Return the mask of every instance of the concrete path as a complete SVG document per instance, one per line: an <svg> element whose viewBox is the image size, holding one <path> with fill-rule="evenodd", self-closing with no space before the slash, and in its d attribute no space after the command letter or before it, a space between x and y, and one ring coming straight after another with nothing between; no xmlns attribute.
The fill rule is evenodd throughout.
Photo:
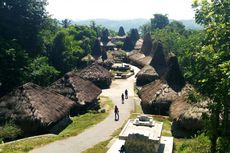
<svg viewBox="0 0 230 153"><path fill-rule="evenodd" d="M86 130L82 133L76 136L71 137L63 140L53 142L40 148L35 149L30 152L31 153L80 153L85 150L92 147L97 144L110 138L113 132L117 129L121 127L127 120L130 114L130 113L134 108L134 104L135 98L134 89L135 75L133 75L133 76L125 80L119 79L113 81L111 85L110 89L103 90L102 95L110 97L114 104L118 106L119 110L120 120L115 122L114 117L113 109L107 118L98 124ZM121 103L121 93L126 89L128 89L129 93L129 99L125 100L124 104ZM136 74L139 70L137 67L131 66L135 73Z"/></svg>

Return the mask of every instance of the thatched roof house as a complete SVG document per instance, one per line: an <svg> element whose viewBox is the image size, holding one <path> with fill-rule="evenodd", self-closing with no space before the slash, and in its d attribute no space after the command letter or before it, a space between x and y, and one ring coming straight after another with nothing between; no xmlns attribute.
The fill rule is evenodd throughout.
<svg viewBox="0 0 230 153"><path fill-rule="evenodd" d="M144 86L143 87L138 93L139 96L141 100L141 104L144 112L148 113L159 114L168 115L170 106L172 101L176 98L178 94L167 85L160 80L156 80Z"/></svg>
<svg viewBox="0 0 230 153"><path fill-rule="evenodd" d="M68 117L70 109L76 104L72 100L57 93L44 89L41 87L32 83L28 83L19 87L15 90L0 99L0 122L2 123L10 120L15 122L19 126L22 128L25 133L32 133L46 130L56 124L64 118Z"/></svg>
<svg viewBox="0 0 230 153"><path fill-rule="evenodd" d="M68 97L74 101L76 102L77 106L86 106L86 107L96 102L98 97L101 93L102 92L100 88L99 88L90 81L83 79L80 76L79 78L78 74L74 71L68 73L62 78L53 83L49 88L50 89L55 91L58 92L58 93Z"/></svg>
<svg viewBox="0 0 230 153"><path fill-rule="evenodd" d="M81 78L92 81L92 82L100 88L102 89L105 88L109 88L110 85L112 81L112 74L105 68L96 63L94 63L90 65L81 71L79 75Z"/></svg>
<svg viewBox="0 0 230 153"><path fill-rule="evenodd" d="M170 87L177 91L180 91L185 85L185 80L180 68L177 57L172 53L170 53L167 61L167 71L165 77L165 79Z"/></svg>
<svg viewBox="0 0 230 153"><path fill-rule="evenodd" d="M143 44L141 48L141 52L145 54L147 56L149 56L151 52L152 48L152 44L153 46L151 37L150 33L146 33L148 34L145 34Z"/></svg>
<svg viewBox="0 0 230 153"><path fill-rule="evenodd" d="M137 78L136 81L136 85L141 86L145 85L152 82L153 81L157 79L159 79L159 77L155 70L152 66L148 65L147 65L144 67L137 73L136 78Z"/></svg>
<svg viewBox="0 0 230 153"><path fill-rule="evenodd" d="M192 104L188 103L187 94L189 94L185 92L185 93L180 96L179 96L173 101L171 106L170 107L170 117L173 121L173 128L172 132L175 137L182 137L187 136L186 133L188 133L188 131L191 135L192 133L202 129L204 125L203 124L203 118L202 118L204 113L208 113L207 104L207 102L203 102L195 104ZM186 85L183 89L187 88ZM178 131L183 131L184 129L184 132L180 132Z"/></svg>
<svg viewBox="0 0 230 153"><path fill-rule="evenodd" d="M146 56L144 54L139 52L140 51L132 51L132 53L128 55L128 58L132 64L139 66L139 62L138 61ZM141 67L143 67L142 65Z"/></svg>

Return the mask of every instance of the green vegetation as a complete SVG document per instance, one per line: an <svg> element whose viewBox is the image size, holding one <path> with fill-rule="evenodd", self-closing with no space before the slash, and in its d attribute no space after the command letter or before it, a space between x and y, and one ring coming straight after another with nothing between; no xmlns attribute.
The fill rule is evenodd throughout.
<svg viewBox="0 0 230 153"><path fill-rule="evenodd" d="M118 73L127 74L131 71L130 70L126 70L122 71L118 70L111 70L112 74L115 75Z"/></svg>
<svg viewBox="0 0 230 153"><path fill-rule="evenodd" d="M4 145L0 145L0 153L2 152L7 153L24 153L28 152L33 149L57 140L63 139L71 136L75 136L79 134L88 128L98 123L103 120L108 116L109 112L113 107L113 105L111 101L108 97L100 97L100 104L102 108L106 110L106 112L104 113L86 113L86 114L74 117L72 119L73 122L67 127L62 132L55 136L47 136L36 138L32 138L14 142L9 144ZM12 129L11 125L8 129ZM16 132L18 131L13 131Z"/></svg>
<svg viewBox="0 0 230 153"><path fill-rule="evenodd" d="M81 58L92 52L94 42L96 38L97 31L91 27L72 25L70 20L66 19L61 22L61 27L57 20L50 18L45 9L46 1L26 0L20 0L13 2L7 0L3 0L0 4L0 14L5 14L0 16L1 23L0 24L0 68L0 96L1 96L11 91L16 87L28 82L33 82L39 85L46 86L53 82L62 75L67 72L80 65L81 65Z"/></svg>
<svg viewBox="0 0 230 153"><path fill-rule="evenodd" d="M193 152L202 153L206 153L210 152L210 142L207 136L206 137L204 133L202 134L201 134L191 139L181 139L183 140L178 139L174 139L176 144L175 152L182 153L189 153Z"/></svg>
<svg viewBox="0 0 230 153"><path fill-rule="evenodd" d="M155 15L151 22L151 29L148 24L142 27L142 32L151 32L153 40L159 39L163 44L165 53L173 52L177 56L184 75L188 82L194 86L196 90L189 93L188 98L191 103L195 103L203 100L202 97L206 97L210 99L210 101L208 105L210 114L205 115L206 126L204 130L211 143L210 148L210 153L221 152L228 152L229 148L230 126L230 121L229 117L230 109L229 101L230 97L230 51L230 42L226 39L230 36L229 21L229 2L225 0L208 1L206 0L201 1L195 0L193 6L196 12L195 17L197 23L202 25L204 29L198 31L190 30L186 30L184 25L181 22L175 21L168 23L167 16L163 15L158 15L158 20Z"/></svg>
<svg viewBox="0 0 230 153"><path fill-rule="evenodd" d="M14 124L10 122L11 123L6 123L4 126L0 126L0 145L2 141L7 140L14 140L14 139L19 137L23 135L23 131L18 127Z"/></svg>

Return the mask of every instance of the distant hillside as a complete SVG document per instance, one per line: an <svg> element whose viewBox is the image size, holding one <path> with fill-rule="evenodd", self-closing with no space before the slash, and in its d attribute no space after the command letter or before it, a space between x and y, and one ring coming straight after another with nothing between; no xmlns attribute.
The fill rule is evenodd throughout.
<svg viewBox="0 0 230 153"><path fill-rule="evenodd" d="M138 28L142 25L148 22L148 20L146 19L142 19L126 20L116 20L100 19L95 19L93 20L88 20L78 21L74 21L72 22L77 24L84 25L89 25L90 23L90 21L95 21L97 25L101 25L109 29L116 31L118 31L120 26L123 26L125 31L126 32L130 30L132 28Z"/></svg>
<svg viewBox="0 0 230 153"><path fill-rule="evenodd" d="M141 19L123 20L117 20L99 19L95 19L93 20L88 20L76 21L72 21L73 24L88 25L89 25L91 21L95 21L97 25L101 25L109 29L116 31L118 31L119 27L122 26L124 27L125 31L126 32L130 30L132 28L138 28L144 24L150 21L149 19ZM186 27L188 29L201 29L201 26L197 25L194 20L180 20Z"/></svg>
<svg viewBox="0 0 230 153"><path fill-rule="evenodd" d="M202 29L202 26L199 25L195 23L195 20L179 20L185 25L186 29L195 29L199 30Z"/></svg>

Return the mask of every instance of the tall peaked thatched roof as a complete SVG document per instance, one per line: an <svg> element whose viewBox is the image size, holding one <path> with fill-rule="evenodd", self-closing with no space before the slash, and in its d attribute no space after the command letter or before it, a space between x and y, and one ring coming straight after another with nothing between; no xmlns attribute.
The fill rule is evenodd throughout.
<svg viewBox="0 0 230 153"><path fill-rule="evenodd" d="M154 41L153 49L152 53L151 53L153 57L151 62L150 65L153 66L160 76L163 76L164 72L165 74L166 68L166 61L165 54L163 49L163 45L160 41L156 41L155 43Z"/></svg>
<svg viewBox="0 0 230 153"><path fill-rule="evenodd" d="M166 73L165 78L167 82L170 87L177 91L179 91L183 88L185 84L185 80L182 73L180 68L179 65L177 57L172 53L170 53L168 58L167 65L168 69Z"/></svg>
<svg viewBox="0 0 230 153"><path fill-rule="evenodd" d="M152 66L148 65L145 66L137 73L136 78L137 76L136 83L138 86L142 86L147 84L159 78L159 77L155 70Z"/></svg>
<svg viewBox="0 0 230 153"><path fill-rule="evenodd" d="M112 81L112 74L105 68L101 66L96 63L94 63L90 65L84 69L80 72L79 76L84 79L89 80L96 84L98 87L103 88L108 88L110 85Z"/></svg>
<svg viewBox="0 0 230 153"><path fill-rule="evenodd" d="M152 48L152 41L150 33L146 33L148 34L145 34L143 44L141 48L141 52L145 54L147 56L149 56L151 52Z"/></svg>
<svg viewBox="0 0 230 153"><path fill-rule="evenodd" d="M76 72L74 71L72 71L68 73L62 78L53 83L49 88L63 95L68 97L76 102L77 104L84 105L88 103L93 102L100 94L102 92L100 88L99 88L90 81L80 78Z"/></svg>
<svg viewBox="0 0 230 153"><path fill-rule="evenodd" d="M55 92L50 91L32 83L27 83L13 91L9 94L1 98L0 99L0 121L3 122L8 120L12 120L21 125L24 125L24 127L31 125L33 125L36 127L46 127L50 125L55 123L63 118L68 115L71 108L74 107L75 103L69 99Z"/></svg>

